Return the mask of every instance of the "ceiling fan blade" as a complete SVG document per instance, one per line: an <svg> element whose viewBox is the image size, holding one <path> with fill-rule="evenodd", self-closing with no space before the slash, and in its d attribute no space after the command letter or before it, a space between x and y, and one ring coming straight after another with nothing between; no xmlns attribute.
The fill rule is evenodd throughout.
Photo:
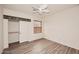
<svg viewBox="0 0 79 59"><path fill-rule="evenodd" d="M40 10L38 8L34 7L32 7L33 11L35 11Z"/></svg>

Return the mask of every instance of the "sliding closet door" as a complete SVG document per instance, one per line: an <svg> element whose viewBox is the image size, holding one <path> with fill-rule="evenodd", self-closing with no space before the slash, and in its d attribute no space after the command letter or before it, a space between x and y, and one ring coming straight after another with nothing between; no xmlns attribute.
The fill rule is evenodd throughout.
<svg viewBox="0 0 79 59"><path fill-rule="evenodd" d="M8 42L10 43L14 43L19 41L19 21L8 21Z"/></svg>
<svg viewBox="0 0 79 59"><path fill-rule="evenodd" d="M21 42L30 41L32 37L31 36L32 32L31 28L32 30L31 23L32 22L22 21L18 22L20 23L20 44Z"/></svg>

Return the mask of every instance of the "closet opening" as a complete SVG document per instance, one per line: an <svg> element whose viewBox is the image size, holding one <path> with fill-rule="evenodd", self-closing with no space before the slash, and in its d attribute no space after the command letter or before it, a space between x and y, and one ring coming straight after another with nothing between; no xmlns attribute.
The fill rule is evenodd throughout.
<svg viewBox="0 0 79 59"><path fill-rule="evenodd" d="M19 25L19 21L12 20L8 20L8 40L9 48L17 45L18 43L19 45L19 36L20 32L19 28L20 26Z"/></svg>
<svg viewBox="0 0 79 59"><path fill-rule="evenodd" d="M13 16L4 15L3 18L4 16L3 23L3 33L4 45L4 49L9 48L15 48L19 46L20 46L21 43L31 41L32 37L32 26L31 19L27 19Z"/></svg>

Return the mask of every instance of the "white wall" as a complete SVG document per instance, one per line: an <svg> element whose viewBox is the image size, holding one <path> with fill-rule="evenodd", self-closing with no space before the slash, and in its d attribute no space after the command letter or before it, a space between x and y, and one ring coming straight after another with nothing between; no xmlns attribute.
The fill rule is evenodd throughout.
<svg viewBox="0 0 79 59"><path fill-rule="evenodd" d="M43 37L42 33L36 34L33 33L33 20L41 20L39 16L38 18L37 15L29 14L16 11L8 9L4 9L4 10L3 14L8 15L19 17L27 18L31 19L31 24L32 28L31 29L32 33L31 31L32 36L30 35L29 37L32 39L29 41L33 40L38 39Z"/></svg>
<svg viewBox="0 0 79 59"><path fill-rule="evenodd" d="M19 22L9 21L8 22L8 33L9 31L8 38L8 43L18 42L19 40L19 28L20 30L19 26ZM13 32L18 32L16 33L11 33Z"/></svg>
<svg viewBox="0 0 79 59"><path fill-rule="evenodd" d="M53 41L55 41L62 44L69 46L74 48L79 49L79 6L66 10L63 11L50 16L45 19L44 26L44 31L45 37Z"/></svg>
<svg viewBox="0 0 79 59"><path fill-rule="evenodd" d="M3 43L2 32L2 21L3 17L2 14L3 16L2 6L0 4L0 53L2 53L3 47Z"/></svg>

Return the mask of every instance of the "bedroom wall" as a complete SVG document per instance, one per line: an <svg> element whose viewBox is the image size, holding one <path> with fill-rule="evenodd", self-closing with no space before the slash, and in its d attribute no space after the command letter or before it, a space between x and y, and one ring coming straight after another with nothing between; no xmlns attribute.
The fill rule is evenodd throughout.
<svg viewBox="0 0 79 59"><path fill-rule="evenodd" d="M0 53L2 53L3 47L3 43L2 32L2 21L3 17L2 14L3 16L2 5L0 5Z"/></svg>
<svg viewBox="0 0 79 59"><path fill-rule="evenodd" d="M79 49L79 6L72 8L62 11L50 16L45 18L44 25L44 30L45 38L48 38L50 40L55 41L64 45L66 45L73 48Z"/></svg>
<svg viewBox="0 0 79 59"><path fill-rule="evenodd" d="M4 8L4 10L3 14L8 15L19 17L32 19L31 20L31 29L30 27L31 31L31 35L28 36L32 38L31 39L30 41L41 38L43 37L42 33L34 34L33 31L33 20L41 20L39 16L38 18L36 15L24 13L13 10L7 9Z"/></svg>

